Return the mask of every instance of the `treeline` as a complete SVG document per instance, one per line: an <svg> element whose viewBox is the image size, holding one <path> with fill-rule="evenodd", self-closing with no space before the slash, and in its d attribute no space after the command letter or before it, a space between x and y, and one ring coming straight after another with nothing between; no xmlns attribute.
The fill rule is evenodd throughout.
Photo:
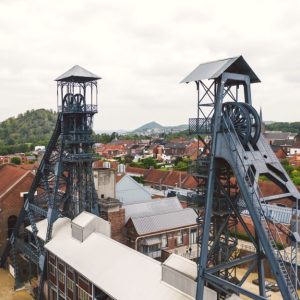
<svg viewBox="0 0 300 300"><path fill-rule="evenodd" d="M266 125L266 130L273 131L291 132L295 133L299 133L300 131L300 122L290 122L292 123L284 122L276 122Z"/></svg>
<svg viewBox="0 0 300 300"><path fill-rule="evenodd" d="M13 154L11 153L21 152L25 153L33 150L35 145L47 145L54 129L57 117L57 113L51 110L41 109L36 110L29 110L22 114L20 114L16 117L12 117L0 123L0 155Z"/></svg>

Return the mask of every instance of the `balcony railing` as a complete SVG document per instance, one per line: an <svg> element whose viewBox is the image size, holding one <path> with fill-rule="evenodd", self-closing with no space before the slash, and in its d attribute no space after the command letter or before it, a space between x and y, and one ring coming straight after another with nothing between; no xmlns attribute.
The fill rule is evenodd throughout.
<svg viewBox="0 0 300 300"><path fill-rule="evenodd" d="M64 135L65 140L66 142L71 144L83 143L93 143L92 137L88 134L89 135L75 135L69 134L71 135Z"/></svg>
<svg viewBox="0 0 300 300"><path fill-rule="evenodd" d="M211 134L212 130L211 128L212 122L212 118L190 118L189 121L189 134Z"/></svg>
<svg viewBox="0 0 300 300"><path fill-rule="evenodd" d="M77 154L67 154L64 158L63 160L66 162L77 162L82 161L80 162L87 161L92 161L97 160L97 155L92 153L79 153Z"/></svg>
<svg viewBox="0 0 300 300"><path fill-rule="evenodd" d="M145 253L146 255L152 258L160 258L161 256L161 250L156 251L150 252Z"/></svg>
<svg viewBox="0 0 300 300"><path fill-rule="evenodd" d="M88 104L79 106L75 104L61 107L63 106L58 106L58 112L69 113L97 113L97 105Z"/></svg>

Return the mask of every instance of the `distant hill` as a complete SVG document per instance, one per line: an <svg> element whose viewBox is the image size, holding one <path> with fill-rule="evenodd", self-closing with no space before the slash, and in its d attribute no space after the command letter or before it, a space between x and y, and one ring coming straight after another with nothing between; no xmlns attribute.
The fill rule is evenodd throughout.
<svg viewBox="0 0 300 300"><path fill-rule="evenodd" d="M20 114L16 117L12 117L0 123L0 154L5 154L17 152L26 152L26 150L29 150L30 144L37 145L47 145L48 141L49 141L56 123L57 113L51 110L41 109L33 110Z"/></svg>
<svg viewBox="0 0 300 300"><path fill-rule="evenodd" d="M163 126L154 121L153 121L151 122L150 122L146 124L145 124L138 128L133 131L135 133L146 131L146 130L161 129L163 128Z"/></svg>
<svg viewBox="0 0 300 300"><path fill-rule="evenodd" d="M163 126L160 124L154 121L151 122L146 124L134 130L132 133L137 134L146 134L157 133L161 133L165 132L165 133L182 131L187 129L188 127L187 125L169 126Z"/></svg>

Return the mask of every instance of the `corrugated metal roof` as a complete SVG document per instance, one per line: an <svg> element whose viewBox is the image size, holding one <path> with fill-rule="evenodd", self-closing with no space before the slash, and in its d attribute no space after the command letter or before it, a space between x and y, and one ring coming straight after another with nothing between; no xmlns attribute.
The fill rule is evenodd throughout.
<svg viewBox="0 0 300 300"><path fill-rule="evenodd" d="M67 81L84 82L101 79L102 78L85 69L78 65L76 65L55 79L55 81Z"/></svg>
<svg viewBox="0 0 300 300"><path fill-rule="evenodd" d="M125 222L126 222L132 217L140 217L151 216L159 214L163 214L171 212L178 211L183 209L177 197L172 197L170 198L164 198L159 200L155 200L150 202L146 202L135 204L127 205L123 206L125 209Z"/></svg>
<svg viewBox="0 0 300 300"><path fill-rule="evenodd" d="M196 221L197 215L194 210L190 208L185 209L169 213L162 214L151 216L131 218L136 230L139 235L141 235L158 232L170 229L183 227L191 225L197 224Z"/></svg>
<svg viewBox="0 0 300 300"><path fill-rule="evenodd" d="M197 276L197 264L194 262L179 255L173 254L171 254L168 258L163 264L186 275L195 280L196 280Z"/></svg>
<svg viewBox="0 0 300 300"><path fill-rule="evenodd" d="M235 73L240 74L249 75L251 83L260 82L260 80L247 63L242 56L235 57L214 61L201 64L196 68L187 76L180 83L188 83L192 81L197 81L205 79L215 79L221 76L225 72Z"/></svg>
<svg viewBox="0 0 300 300"><path fill-rule="evenodd" d="M276 205L268 204L261 204L265 214L265 216L273 220L277 223L288 224L290 224L293 212L292 208L285 207L281 207ZM245 210L241 213L244 214L249 215L249 214L248 210ZM299 209L298 211L298 217L300 214Z"/></svg>

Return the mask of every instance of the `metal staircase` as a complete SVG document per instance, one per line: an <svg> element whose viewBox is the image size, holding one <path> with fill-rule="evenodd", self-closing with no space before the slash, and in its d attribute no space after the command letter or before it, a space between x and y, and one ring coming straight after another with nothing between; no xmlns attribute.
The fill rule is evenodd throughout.
<svg viewBox="0 0 300 300"><path fill-rule="evenodd" d="M297 292L286 268L284 260L270 227L270 222L266 216L264 208L262 207L262 203L264 203L263 198L259 193L259 186L257 180L251 181L248 177L256 178L257 176L245 161L248 159L249 151L246 152L241 145L238 137L233 125L230 120L226 120L223 116L224 132L223 134L230 154L229 158L226 154L226 159L230 164L239 184L244 200L246 203L246 207L242 204L242 209L247 209L253 211L256 215L260 223L256 223L256 226L262 225L261 228L256 228L257 232L261 235L260 239L267 257L270 262L274 261L278 262L277 266L271 263L270 266L274 275L277 279L278 285L283 280L287 287L292 299L299 299ZM283 248L284 257L288 256ZM277 231L276 227L273 229ZM293 268L290 269L294 272Z"/></svg>
<svg viewBox="0 0 300 300"><path fill-rule="evenodd" d="M43 245L51 240L54 222L60 217L67 217L72 219L85 210L98 215L99 211L92 170L92 164L95 159L93 152L92 129L93 117L97 110L97 80L101 78L78 66L75 66L57 79L57 100L59 104L57 121L53 133L35 176L26 201L20 213L14 230L4 252L1 257L0 266L4 268L7 258L10 254L15 272L15 287L19 288L21 284L18 272L20 268L19 261L23 255L38 266L39 285L37 299L44 299L43 287L46 276L47 252ZM47 219L47 228L45 237L38 236L38 222ZM24 239L24 226L27 230L28 237Z"/></svg>
<svg viewBox="0 0 300 300"><path fill-rule="evenodd" d="M201 223L203 229L200 244L201 250L198 265L198 272L196 300L203 300L204 285L213 286L218 293L218 299L225 299L233 293L242 294L252 299L258 300L267 299L265 285L264 260L268 260L270 266L281 292L283 299L288 300L299 299L296 290L298 285L297 274L297 250L300 239L298 232L298 210L300 194L261 134L261 119L252 105L252 101L250 85L261 81L242 56L215 61L201 64L180 82L185 83L195 82L197 90L197 118L191 118L189 122L190 133L198 135L198 141L204 142L204 150L198 156L197 161L192 164L191 174L196 178L201 178L205 184L203 205L204 217ZM287 198L294 207L291 228L292 234L287 235L291 238L292 253L289 263L290 274L285 264L287 256L285 251L280 252L275 237L280 236L277 228L267 210L270 203ZM237 241L236 230L236 220L246 234L256 252L252 254L246 254L236 260L234 256L234 241ZM265 197L259 187L259 179L262 175L267 177L281 190L278 194ZM259 286L259 295L244 288L243 283L257 266ZM230 271L243 263L247 263L248 269L239 282L234 282ZM253 224L253 232L242 216L247 212ZM234 176L237 183L236 193L230 183ZM232 251L223 251L230 248L232 244ZM227 171L222 175L222 167ZM232 225L232 230L227 229Z"/></svg>

